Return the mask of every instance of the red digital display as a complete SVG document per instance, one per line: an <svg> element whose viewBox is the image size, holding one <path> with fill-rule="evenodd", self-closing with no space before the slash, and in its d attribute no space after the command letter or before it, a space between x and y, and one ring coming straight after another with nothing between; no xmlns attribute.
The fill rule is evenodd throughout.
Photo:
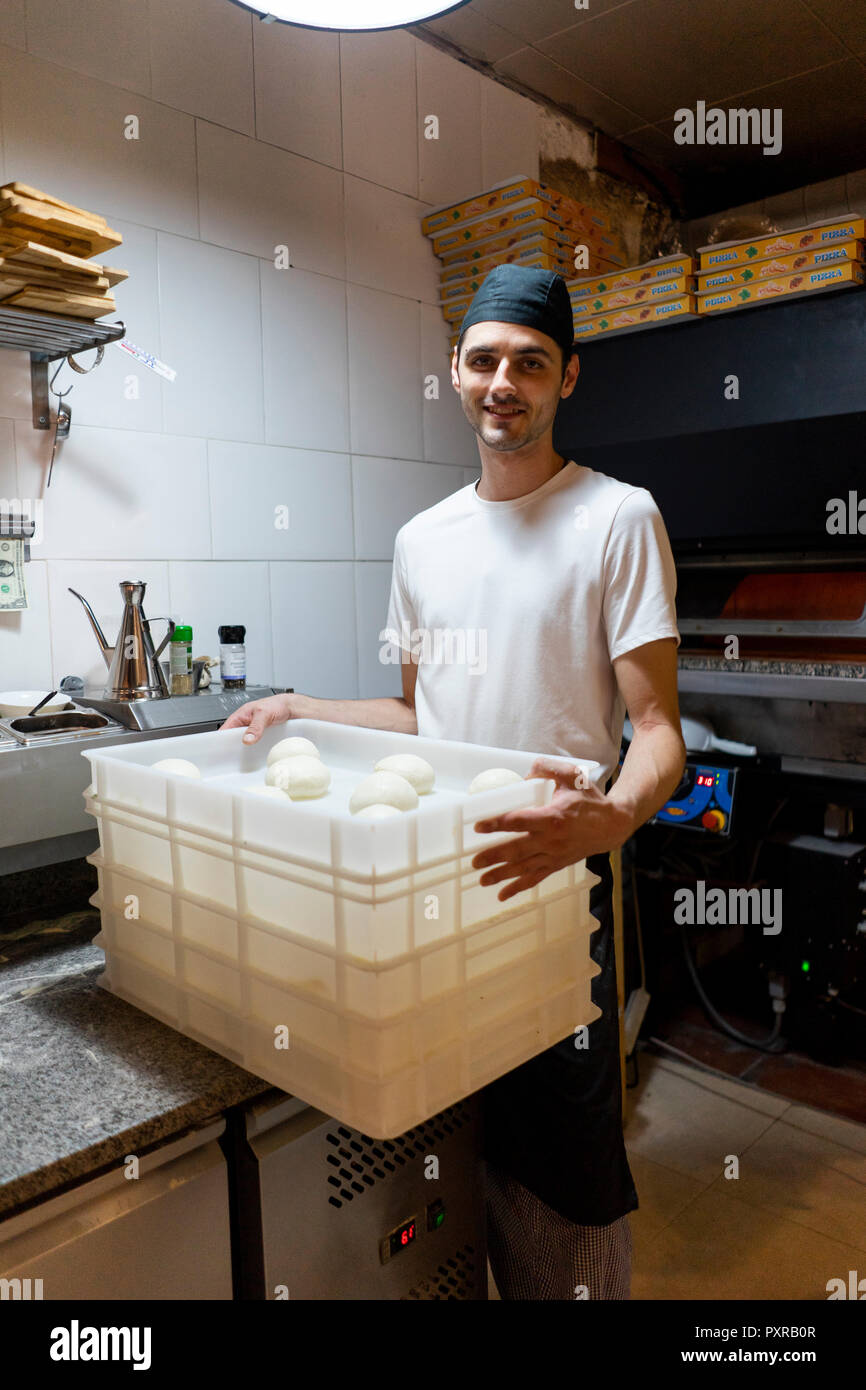
<svg viewBox="0 0 866 1390"><path fill-rule="evenodd" d="M696 777L696 784L702 786L714 786L715 777L711 774L702 774L698 773Z"/></svg>
<svg viewBox="0 0 866 1390"><path fill-rule="evenodd" d="M393 1255L416 1240L416 1220L413 1218L391 1233L389 1240L390 1252Z"/></svg>

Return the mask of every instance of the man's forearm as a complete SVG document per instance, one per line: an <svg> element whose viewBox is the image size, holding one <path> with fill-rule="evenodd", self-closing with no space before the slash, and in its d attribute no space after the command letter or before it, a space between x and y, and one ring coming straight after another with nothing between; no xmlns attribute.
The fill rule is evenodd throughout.
<svg viewBox="0 0 866 1390"><path fill-rule="evenodd" d="M287 703L287 718L307 718L403 733L417 734L417 719L415 711L402 697L386 697L367 699L322 699L301 694L287 693L284 697Z"/></svg>
<svg viewBox="0 0 866 1390"><path fill-rule="evenodd" d="M651 726L644 725L636 729L617 780L608 795L608 800L627 812L631 823L631 828L625 838L632 834L663 806L680 782L686 758L685 746L679 734L667 723Z"/></svg>

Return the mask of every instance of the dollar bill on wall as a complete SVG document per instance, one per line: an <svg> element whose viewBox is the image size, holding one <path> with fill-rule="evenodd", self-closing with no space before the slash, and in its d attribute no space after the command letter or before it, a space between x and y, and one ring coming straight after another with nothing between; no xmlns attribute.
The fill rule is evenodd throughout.
<svg viewBox="0 0 866 1390"><path fill-rule="evenodd" d="M24 610L28 608L24 576L24 542L20 539L2 539L0 543L0 611Z"/></svg>

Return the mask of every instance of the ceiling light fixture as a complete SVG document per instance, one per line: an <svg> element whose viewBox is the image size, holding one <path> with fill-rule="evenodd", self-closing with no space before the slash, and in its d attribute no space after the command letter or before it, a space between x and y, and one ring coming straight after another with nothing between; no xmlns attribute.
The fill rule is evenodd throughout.
<svg viewBox="0 0 866 1390"><path fill-rule="evenodd" d="M393 0L259 0L233 0L259 15L264 22L279 22L320 29L347 31L368 31L400 27L422 22L463 7L468 0Z"/></svg>

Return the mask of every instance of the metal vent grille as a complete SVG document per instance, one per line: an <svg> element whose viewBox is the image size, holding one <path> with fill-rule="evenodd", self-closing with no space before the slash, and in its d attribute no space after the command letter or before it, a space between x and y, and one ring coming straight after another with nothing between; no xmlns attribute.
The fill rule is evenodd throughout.
<svg viewBox="0 0 866 1390"><path fill-rule="evenodd" d="M476 1256L474 1247L468 1244L438 1265L434 1273L413 1287L401 1300L466 1300L475 1298L476 1282Z"/></svg>
<svg viewBox="0 0 866 1390"><path fill-rule="evenodd" d="M325 1137L331 1151L325 1155L328 1169L329 1205L340 1208L390 1176L402 1170L408 1162L429 1150L433 1142L441 1143L453 1135L469 1121L471 1113L465 1102L460 1102L396 1138L377 1140L341 1125L328 1131Z"/></svg>

